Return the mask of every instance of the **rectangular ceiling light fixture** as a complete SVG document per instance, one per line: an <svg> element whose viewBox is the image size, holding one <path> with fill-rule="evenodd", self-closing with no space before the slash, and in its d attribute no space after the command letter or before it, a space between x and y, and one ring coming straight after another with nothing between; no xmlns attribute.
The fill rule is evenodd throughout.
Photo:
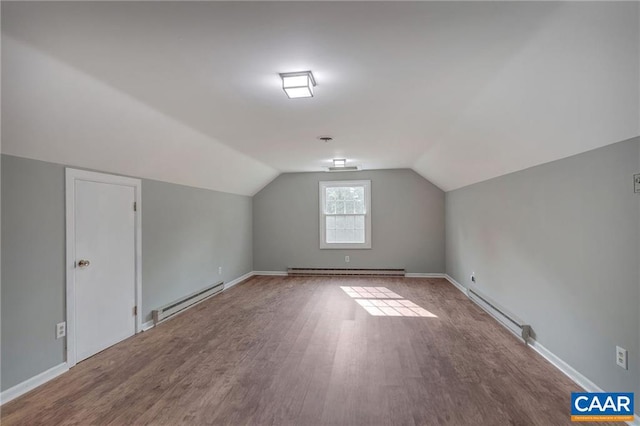
<svg viewBox="0 0 640 426"><path fill-rule="evenodd" d="M328 167L328 171L334 172L339 171L357 171L361 169L357 166L347 166L346 163L347 159L333 159L333 166Z"/></svg>
<svg viewBox="0 0 640 426"><path fill-rule="evenodd" d="M313 97L313 88L316 84L315 80L311 71L302 71L304 72L282 73L280 75L283 85L283 89L290 99Z"/></svg>
<svg viewBox="0 0 640 426"><path fill-rule="evenodd" d="M359 171L361 167L357 166L335 167L333 167L333 166L326 169L330 172L340 172L355 171Z"/></svg>

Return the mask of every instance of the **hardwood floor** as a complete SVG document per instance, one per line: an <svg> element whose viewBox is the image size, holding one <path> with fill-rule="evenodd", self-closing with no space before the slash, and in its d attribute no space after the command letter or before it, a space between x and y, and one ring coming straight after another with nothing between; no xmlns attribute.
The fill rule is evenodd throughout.
<svg viewBox="0 0 640 426"><path fill-rule="evenodd" d="M171 425L438 425L551 425L570 424L570 392L580 388L517 339L443 279L255 277L145 332L133 337L86 360L58 378L2 407L2 425L136 425L140 424ZM340 286L385 287L435 315L423 317L373 316Z"/></svg>

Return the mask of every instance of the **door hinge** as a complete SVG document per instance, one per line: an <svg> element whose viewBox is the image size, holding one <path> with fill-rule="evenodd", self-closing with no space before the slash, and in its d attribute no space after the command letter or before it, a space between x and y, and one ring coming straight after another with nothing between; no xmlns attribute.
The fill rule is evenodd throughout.
<svg viewBox="0 0 640 426"><path fill-rule="evenodd" d="M133 315L136 316L137 316L137 306L134 306L133 309Z"/></svg>
<svg viewBox="0 0 640 426"><path fill-rule="evenodd" d="M137 202L134 202L133 205L133 211L136 212L137 210Z"/></svg>

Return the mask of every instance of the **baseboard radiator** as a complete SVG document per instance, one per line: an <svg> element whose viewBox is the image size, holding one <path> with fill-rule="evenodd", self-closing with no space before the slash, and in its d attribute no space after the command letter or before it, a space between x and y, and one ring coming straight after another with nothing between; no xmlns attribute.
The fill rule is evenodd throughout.
<svg viewBox="0 0 640 426"><path fill-rule="evenodd" d="M350 268L288 268L288 276L358 276L381 277L404 277L405 273L405 269L370 269L362 268L360 269Z"/></svg>
<svg viewBox="0 0 640 426"><path fill-rule="evenodd" d="M177 300L152 311L152 316L154 324L155 325L175 314L220 292L224 289L224 284L222 281Z"/></svg>
<svg viewBox="0 0 640 426"><path fill-rule="evenodd" d="M531 326L522 322L522 321L505 312L505 310L498 307L495 303L471 288L469 288L468 291L470 299L487 311L499 321L503 323L504 325L522 338L525 344L528 344L529 339L531 336Z"/></svg>

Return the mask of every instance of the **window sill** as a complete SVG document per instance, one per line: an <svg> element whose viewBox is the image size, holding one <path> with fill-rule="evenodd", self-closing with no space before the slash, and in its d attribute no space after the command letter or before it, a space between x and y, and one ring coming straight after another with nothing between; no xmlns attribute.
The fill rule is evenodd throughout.
<svg viewBox="0 0 640 426"><path fill-rule="evenodd" d="M324 244L320 246L321 251L327 249L332 250L356 250L361 249L368 250L372 248L370 244Z"/></svg>

